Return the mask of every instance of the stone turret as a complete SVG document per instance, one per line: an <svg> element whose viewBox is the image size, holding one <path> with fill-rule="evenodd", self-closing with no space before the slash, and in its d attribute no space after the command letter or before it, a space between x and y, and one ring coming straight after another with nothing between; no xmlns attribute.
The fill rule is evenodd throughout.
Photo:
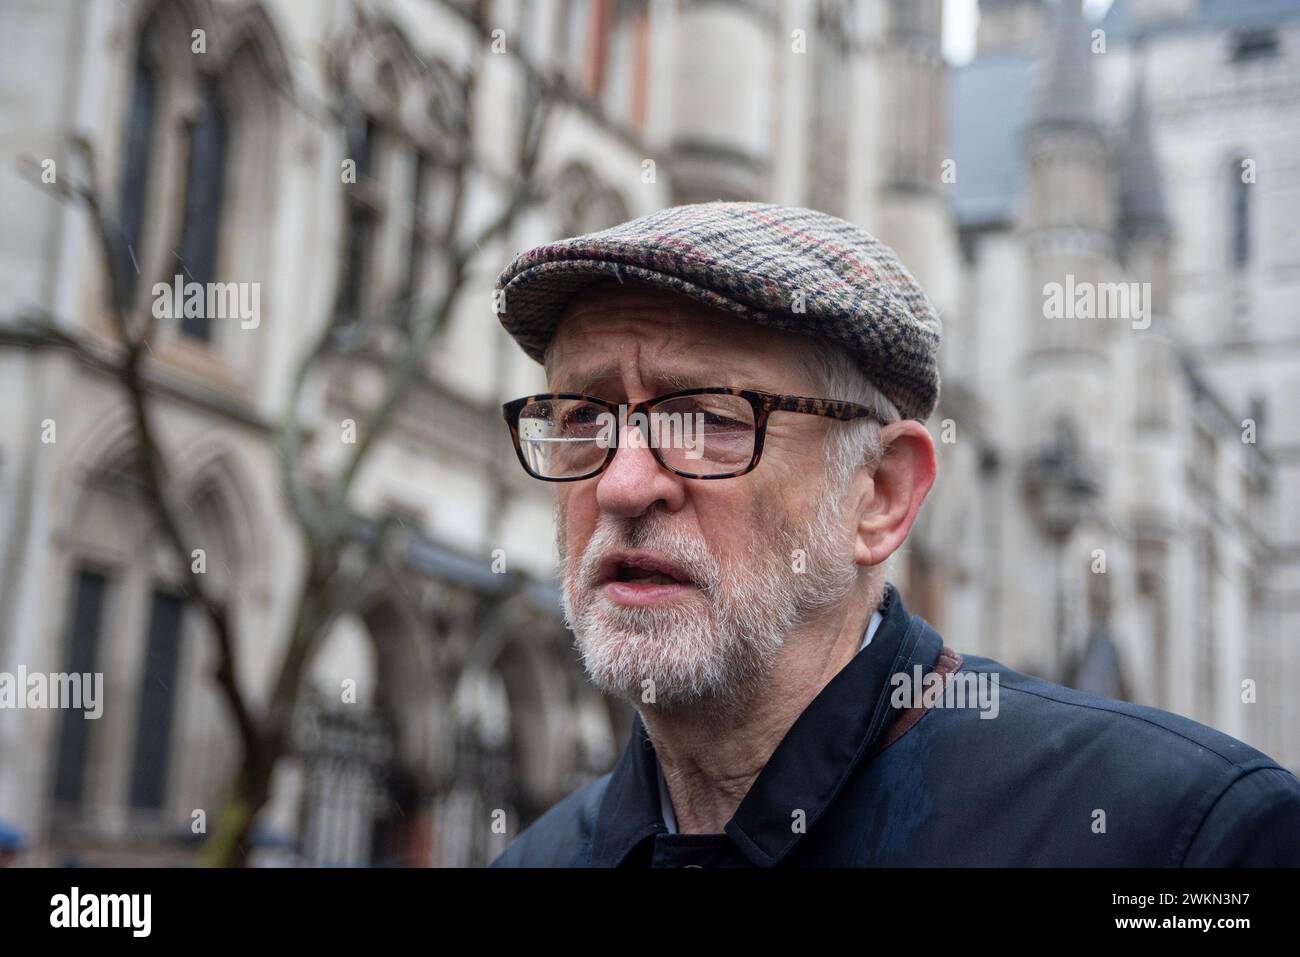
<svg viewBox="0 0 1300 957"><path fill-rule="evenodd" d="M1082 283L1102 283L1114 278L1116 251L1115 233L1118 201L1113 158L1096 105L1090 32L1078 0L1059 0L1052 13L1052 23L1040 47L1031 114L1025 137L1028 190L1021 223L1025 234L1032 275L1031 292L1037 302L1030 307L1028 343L1038 351L1080 350L1101 353L1107 330L1105 323L1088 320L1044 318L1043 288L1054 283L1069 287Z"/></svg>
<svg viewBox="0 0 1300 957"><path fill-rule="evenodd" d="M773 0L743 5L723 0L684 0L675 18L676 87L673 95L672 174L674 203L690 203L717 199L744 200L765 198L769 193L772 160L770 135L774 106L773 84L777 13Z"/></svg>
<svg viewBox="0 0 1300 957"><path fill-rule="evenodd" d="M1113 156L1097 107L1091 34L1078 0L1056 0L1038 50L1031 109L1024 140L1028 193L1019 219L1029 279L1024 304L1024 350L1019 361L1025 379L1018 391L1026 502L1039 514L1038 536L1023 542L1024 562L1054 565L1055 608L1038 607L1033 627L1055 638L1042 652L1045 672L1061 678L1086 647L1087 558L1096 548L1114 548L1110 530L1097 525L1095 516L1105 514L1114 488L1102 464L1112 440L1106 427L1115 398L1114 344L1130 332L1128 322L1099 307L1101 289L1123 279L1116 256L1117 191Z"/></svg>
<svg viewBox="0 0 1300 957"><path fill-rule="evenodd" d="M1032 111L1027 137L1029 192L1027 223L1031 228L1074 228L1109 235L1115 223L1111 160L1097 108L1090 33L1078 0L1058 0L1038 60ZM1092 239L1101 243L1101 234Z"/></svg>
<svg viewBox="0 0 1300 957"><path fill-rule="evenodd" d="M1126 266L1140 279L1151 282L1153 300L1160 304L1167 304L1171 227L1160 164L1153 139L1152 122L1145 78L1140 72L1134 88L1122 142L1118 152L1120 232Z"/></svg>
<svg viewBox="0 0 1300 957"><path fill-rule="evenodd" d="M1140 75L1134 86L1123 143L1119 153L1119 166L1121 186L1121 218L1126 227L1144 225L1161 227L1167 230L1170 223L1158 158L1154 147L1151 118L1145 78Z"/></svg>

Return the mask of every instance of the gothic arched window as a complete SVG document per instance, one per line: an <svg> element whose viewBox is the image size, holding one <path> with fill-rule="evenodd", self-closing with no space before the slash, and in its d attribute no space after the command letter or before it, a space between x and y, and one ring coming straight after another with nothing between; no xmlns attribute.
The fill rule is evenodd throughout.
<svg viewBox="0 0 1300 957"><path fill-rule="evenodd" d="M1251 256L1251 244L1250 240L1251 220L1250 184L1246 175L1244 159L1233 160L1229 171L1230 181L1230 218L1231 228L1230 243L1231 264L1237 268L1243 268L1249 263Z"/></svg>
<svg viewBox="0 0 1300 957"><path fill-rule="evenodd" d="M419 314L441 291L448 224L445 216L454 206L457 131L465 129L465 104L459 99L459 81L454 71L440 60L419 57L396 28L387 28L366 39L366 48L353 65L349 79L357 102L347 134L345 168L353 175L345 177L344 244L336 319L341 332L352 338L386 326L408 331Z"/></svg>
<svg viewBox="0 0 1300 957"><path fill-rule="evenodd" d="M50 781L51 831L126 833L128 827L147 840L189 825L191 812L220 794L237 760L235 735L220 692L211 678L217 659L210 623L200 609L188 607L177 588L178 565L159 535L129 433L125 430L104 452L90 454L83 474L65 501L59 534L67 541L68 596L58 665L69 672L95 674L129 661L126 672L117 668L109 699L118 717L109 734L74 709L50 729L54 766ZM186 470L168 477L168 487L192 518L196 541L203 542L204 575L212 596L236 619L247 612L245 585L265 572L258 563L253 514L245 509L245 486L226 455L214 456L196 477Z"/></svg>
<svg viewBox="0 0 1300 957"><path fill-rule="evenodd" d="M371 155L376 137L376 123L373 117L368 117L351 138L349 153L355 164L356 182L361 185L361 189L349 191L347 238L347 249L345 257L345 274L342 293L342 315L345 322L355 323L361 320L368 267L377 212L375 203L367 189L372 173Z"/></svg>
<svg viewBox="0 0 1300 957"><path fill-rule="evenodd" d="M125 157L121 187L120 210L121 230L124 247L122 251L127 260L123 265L129 288L134 288L137 271L132 262L137 259L143 236L151 152L153 148L158 102L158 80L155 68L149 60L143 39L137 53L127 125Z"/></svg>
<svg viewBox="0 0 1300 957"><path fill-rule="evenodd" d="M258 6L219 16L207 4L180 0L150 0L126 28L136 30L134 48L123 58L122 121L119 159L117 216L120 228L120 256L114 267L126 281L127 309L154 309L159 304L144 301L158 283L239 283L250 287L268 275L269 247L266 226L275 204L278 92L291 88L290 75L272 23ZM230 367L251 375L251 327L222 321L193 306L206 296L173 303L160 332L184 344L176 356L198 347L227 359ZM229 285L219 301L229 304ZM202 36L206 46L194 48Z"/></svg>
<svg viewBox="0 0 1300 957"><path fill-rule="evenodd" d="M183 227L178 254L186 282L208 283L215 281L220 232L223 184L227 149L227 125L218 80L209 76L203 83L201 111L190 129ZM186 335L206 341L211 339L211 316L185 316L181 321L181 330Z"/></svg>
<svg viewBox="0 0 1300 957"><path fill-rule="evenodd" d="M398 305L393 301L401 287L394 279L395 257L406 251L392 244L394 223L407 212L409 179L401 174L406 163L402 117L402 91L410 69L400 69L396 59L407 52L403 40L385 37L375 43L383 58L360 92L365 116L349 132L349 158L355 161L355 178L347 192L347 230L340 320L346 325L366 326L378 318L377 314ZM391 45L384 51L381 42Z"/></svg>

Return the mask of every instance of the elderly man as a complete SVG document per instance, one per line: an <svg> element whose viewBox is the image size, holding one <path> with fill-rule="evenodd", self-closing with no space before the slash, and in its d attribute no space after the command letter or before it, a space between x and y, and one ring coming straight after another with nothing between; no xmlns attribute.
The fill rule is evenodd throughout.
<svg viewBox="0 0 1300 957"><path fill-rule="evenodd" d="M550 392L508 402L503 410L523 469L555 484L563 608L592 683L636 709L631 740L614 770L564 799L518 836L493 866L1226 865L1300 864L1300 782L1265 755L1219 732L1166 712L1085 695L950 649L884 579L885 560L901 547L936 476L936 450L923 422L937 405L939 320L922 291L891 250L849 222L814 211L764 204L719 202L671 208L600 232L533 249L516 258L498 280L498 309L505 328L546 371Z"/></svg>

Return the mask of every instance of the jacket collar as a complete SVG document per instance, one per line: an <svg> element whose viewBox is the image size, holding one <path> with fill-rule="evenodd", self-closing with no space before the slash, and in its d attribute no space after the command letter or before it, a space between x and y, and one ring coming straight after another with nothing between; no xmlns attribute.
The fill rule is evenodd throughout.
<svg viewBox="0 0 1300 957"><path fill-rule="evenodd" d="M942 650L942 639L926 622L908 612L895 588L889 584L879 609L883 619L872 642L839 671L798 717L752 785L724 830L735 845L756 866L771 867L788 855L833 802L852 773L867 760L872 748L899 713L890 706L890 676L901 671L910 673L918 663L928 674ZM610 778L594 829L591 856L592 867L621 866L642 842L665 831L658 794L656 754L639 714L634 717L630 740ZM806 827L797 833L790 826L795 808L806 812Z"/></svg>

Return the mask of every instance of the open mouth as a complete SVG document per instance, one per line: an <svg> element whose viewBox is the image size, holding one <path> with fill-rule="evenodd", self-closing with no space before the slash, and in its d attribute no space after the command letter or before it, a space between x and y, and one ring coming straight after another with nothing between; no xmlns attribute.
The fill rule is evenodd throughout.
<svg viewBox="0 0 1300 957"><path fill-rule="evenodd" d="M613 581L630 582L645 584L665 584L680 583L682 580L660 572L636 566L623 564L619 566Z"/></svg>
<svg viewBox="0 0 1300 957"><path fill-rule="evenodd" d="M601 584L607 587L607 593L623 599L663 596L695 584L691 578L684 570L667 560L648 553L617 553L606 557L600 566Z"/></svg>

